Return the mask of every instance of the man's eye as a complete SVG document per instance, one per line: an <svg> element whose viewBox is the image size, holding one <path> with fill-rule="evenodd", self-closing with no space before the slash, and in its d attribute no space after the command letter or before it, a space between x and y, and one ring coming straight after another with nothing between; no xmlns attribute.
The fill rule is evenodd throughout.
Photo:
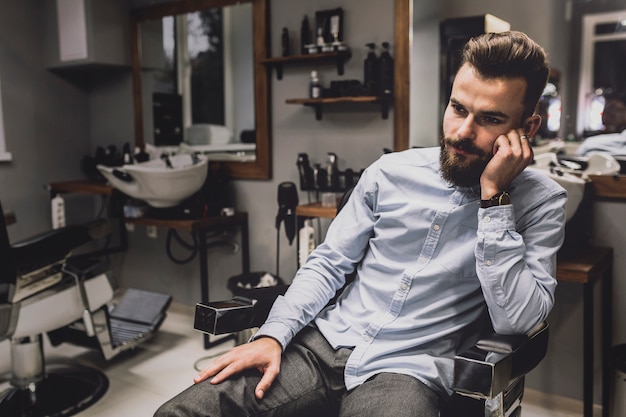
<svg viewBox="0 0 626 417"><path fill-rule="evenodd" d="M465 111L464 107L458 104L451 104L452 108L458 113L465 113Z"/></svg>
<svg viewBox="0 0 626 417"><path fill-rule="evenodd" d="M485 116L483 119L485 123L497 125L501 124L502 122L501 120L495 117Z"/></svg>

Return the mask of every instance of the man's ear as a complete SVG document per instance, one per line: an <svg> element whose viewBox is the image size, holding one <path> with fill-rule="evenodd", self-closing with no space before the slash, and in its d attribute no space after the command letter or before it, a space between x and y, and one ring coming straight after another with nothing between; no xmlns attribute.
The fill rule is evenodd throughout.
<svg viewBox="0 0 626 417"><path fill-rule="evenodd" d="M539 129L541 125L542 120L540 115L536 113L526 119L525 120L522 126L523 130L524 130L525 134L531 138L536 134Z"/></svg>

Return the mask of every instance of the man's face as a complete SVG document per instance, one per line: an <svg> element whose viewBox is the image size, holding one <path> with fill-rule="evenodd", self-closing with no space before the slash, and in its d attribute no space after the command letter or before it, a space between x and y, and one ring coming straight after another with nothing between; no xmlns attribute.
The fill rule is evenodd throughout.
<svg viewBox="0 0 626 417"><path fill-rule="evenodd" d="M494 151L494 143L499 136L521 126L523 111L523 105L526 83L522 78L509 78L489 79L481 78L469 64L464 64L456 75L448 105L443 118L443 137L441 141L441 175L446 180L460 186L469 186L477 184L485 167L491 159Z"/></svg>
<svg viewBox="0 0 626 417"><path fill-rule="evenodd" d="M606 102L602 115L602 121L607 132L614 132L612 133L620 132L626 128L626 104L619 100L614 98L609 98Z"/></svg>

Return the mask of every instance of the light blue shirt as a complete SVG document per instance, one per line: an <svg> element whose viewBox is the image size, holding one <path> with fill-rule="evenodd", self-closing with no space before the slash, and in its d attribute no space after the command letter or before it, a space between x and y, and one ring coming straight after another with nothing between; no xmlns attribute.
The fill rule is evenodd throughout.
<svg viewBox="0 0 626 417"><path fill-rule="evenodd" d="M481 209L479 188L463 188L446 183L439 174L439 148L427 148L384 155L365 170L346 205L330 225L325 241L315 249L297 273L285 296L278 298L268 318L256 337L267 335L276 338L284 348L303 327L313 322L334 348L347 347L354 348L345 368L345 387L352 389L377 373L388 372L412 375L440 392L451 392L454 355L472 345L489 322L487 312L496 331L505 334L525 333L547 317L554 303L556 253L564 238L566 192L559 185L540 172L526 170L515 179L509 188L513 204ZM334 305L324 308L356 266L355 282L348 286Z"/></svg>

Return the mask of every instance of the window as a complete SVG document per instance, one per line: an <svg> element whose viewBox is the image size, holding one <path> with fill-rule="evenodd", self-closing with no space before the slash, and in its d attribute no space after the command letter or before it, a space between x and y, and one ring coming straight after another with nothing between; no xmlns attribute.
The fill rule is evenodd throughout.
<svg viewBox="0 0 626 417"><path fill-rule="evenodd" d="M1 84L0 86L0 161L8 161L12 160L12 155L6 151L5 138L5 132L3 118L2 98L1 89Z"/></svg>

